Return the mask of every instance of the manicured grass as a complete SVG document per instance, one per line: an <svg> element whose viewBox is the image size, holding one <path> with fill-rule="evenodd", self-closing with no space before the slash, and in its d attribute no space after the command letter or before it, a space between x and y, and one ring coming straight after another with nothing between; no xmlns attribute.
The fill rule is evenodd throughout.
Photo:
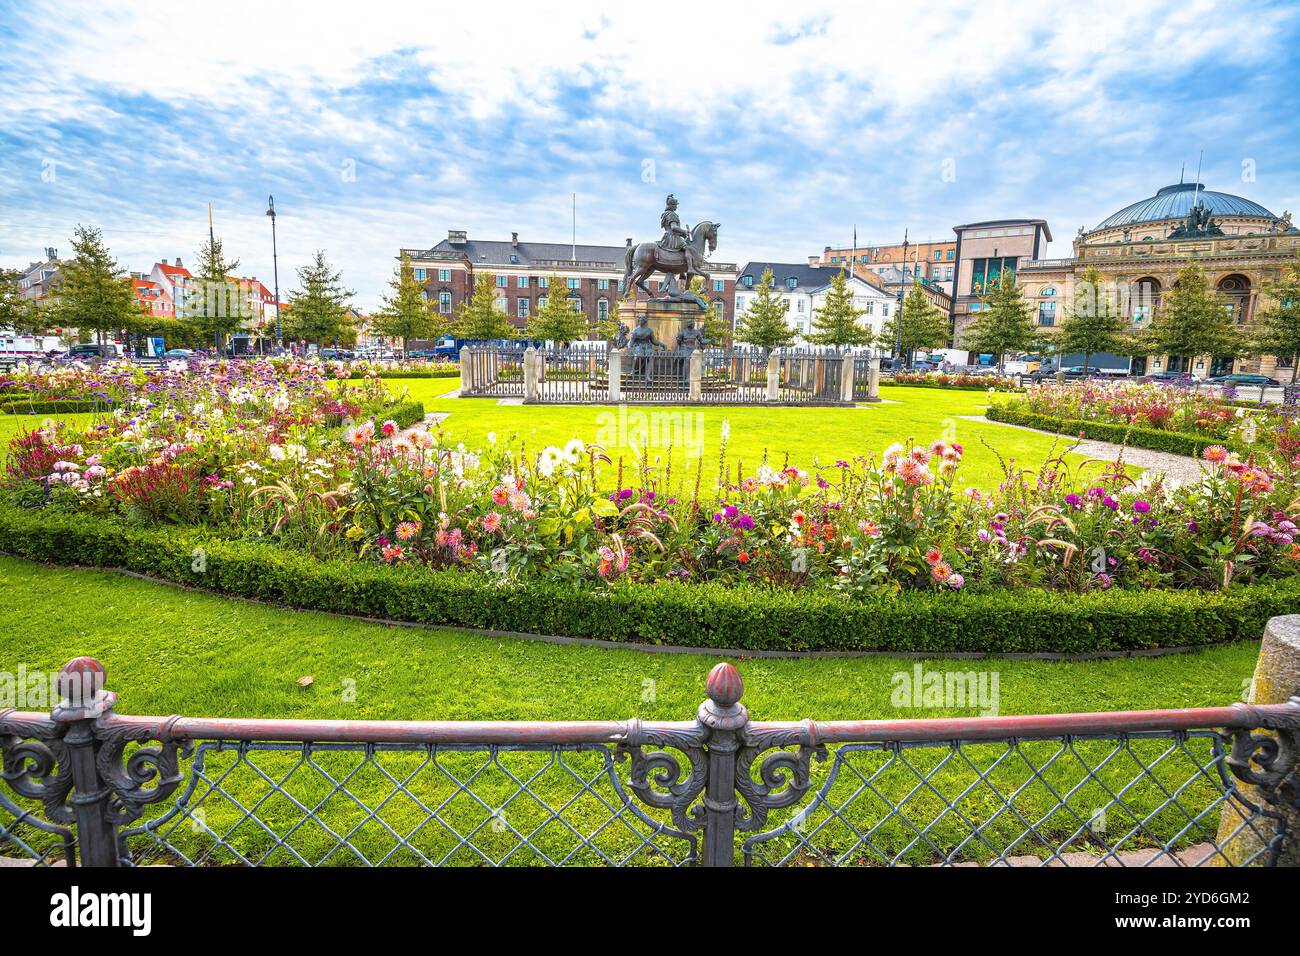
<svg viewBox="0 0 1300 956"><path fill-rule="evenodd" d="M0 584L7 599L0 611L0 664L50 670L81 654L96 656L109 668L109 686L121 695L123 712L390 719L687 719L702 698L704 677L716 657L555 645L436 629L388 626L222 598L106 572L50 568L11 558L0 558ZM1241 642L1183 655L1081 662L930 660L929 669L998 669L1003 714L1222 705L1240 699L1242 680L1251 674L1257 647ZM910 658L751 659L741 665L747 684L745 701L757 719L909 717L889 704L890 674L913 667ZM357 702L342 702L337 691L345 678L357 681ZM655 680L655 701L642 701L645 679ZM968 710L928 710L923 716L971 714ZM317 682L305 690L293 682L307 673ZM22 595L41 599L39 615Z"/></svg>
<svg viewBox="0 0 1300 956"><path fill-rule="evenodd" d="M50 670L83 653L103 661L122 713L358 719L689 719L702 697L703 678L715 658L551 645L430 629L392 627L223 599L103 572L56 569L0 557L0 669ZM283 835L304 814L276 793L252 767L287 785L307 807L334 795L319 815L340 835L365 821L365 813L337 793L316 767L348 781L348 789L373 809L394 791L381 766L432 807L447 802L439 817L463 834L481 825L473 841L498 860L519 842L509 828L487 827L488 813L446 775L473 780L472 791L521 832L543 827L533 841L554 858L576 841L503 772L538 776L529 788L552 809L574 800L564 814L583 833L593 833L610 815L552 756L533 754L439 753L379 754L371 764L356 752L313 754L310 764L293 748L283 752L206 753L207 779L219 779L226 796L201 785L189 805L205 809L205 825L219 833L240 824L226 842L247 857L268 853L268 862L296 863L234 805L258 806L258 816ZM1099 768L1112 744L1080 742L1063 758L1045 766L1060 744L1045 741L993 767L1000 744L965 748L963 754L987 770L983 785L960 758L938 769L947 747L908 750L905 762L882 751L855 752L850 759L866 774L889 761L874 785L920 827L937 817L927 837L947 853L970 838L971 828L917 781L919 771L950 798L973 786L962 802L962 815L983 822L987 840L1016 854L1042 850L1033 841L1014 843L1023 828L1001 802L1029 778L1027 758L1043 773L1015 797L1016 812L1056 840L1064 839L1109 799L1098 782L1081 783L1078 755ZM927 660L926 671L995 672L1001 714L1226 705L1238 699L1255 662L1255 644L1235 644L1177 656L1085 662ZM913 659L872 657L741 661L746 703L755 719L927 717L976 714L975 707L898 708L891 703L894 673L913 671ZM469 864L478 861L441 823L422 824L427 815L408 795L399 794L383 806L382 818L401 834L415 832L424 853ZM880 824L872 842L912 863L934 860L934 853L905 822L860 799L845 812L861 828ZM1180 809L1157 811L1166 796L1146 781L1125 794L1126 813L1153 814L1148 829L1170 838L1188 825ZM308 860L322 859L339 841L314 823L296 830L292 843ZM383 856L396 841L371 820L349 839L370 861ZM599 753L566 755L566 761L612 800ZM1097 771L1114 793L1135 777L1135 764L1127 751ZM210 837L183 818L168 839L191 855L212 846ZM634 853L639 839L620 823L602 830L597 842L610 853ZM1188 780L1188 765L1176 756L1155 771L1164 786L1174 790ZM826 852L841 852L853 842L841 823L815 838ZM1198 782L1179 798L1193 812L1211 804L1213 789ZM1134 742L1148 764L1169 741ZM978 839L963 850L970 859L987 859L992 852ZM1121 834L1133 825L1111 806L1109 825ZM834 793L847 801L854 777L846 769ZM1064 812L1047 785L1060 795L1079 785ZM357 862L345 848L328 857L331 863ZM229 849L218 848L211 862L235 860ZM825 780L826 764L815 764L815 785ZM1195 829L1181 843L1201 842L1205 832ZM529 850L510 860L538 862ZM1203 741L1188 744L1203 760ZM392 861L414 862L404 849ZM583 851L573 859L600 862ZM626 764L611 771L626 780Z"/></svg>
<svg viewBox="0 0 1300 956"><path fill-rule="evenodd" d="M496 399L441 399L448 389L445 382L414 379L393 379L386 382L396 393L405 389L431 412L451 413L442 427L452 438L472 448L483 447L492 433L501 442L516 434L532 449L562 444L575 437L603 445L615 462L622 456L626 475L635 471L634 444L647 449L651 460L671 458L675 479L691 483L702 456L705 488L717 478L722 422L730 422L728 454L732 475L738 461L750 472L765 457L774 468L787 462L811 471L814 460L828 467L838 459L881 452L892 443L911 439L926 445L936 439L962 443L966 451L957 484L988 488L1001 480L1002 472L996 456L980 439L1020 467L1037 468L1044 460L1070 446L1068 437L1041 435L961 417L982 415L988 403L986 392L886 386L881 388L882 403L848 408L645 406L542 406L500 405ZM1086 459L1074 454L1068 459L1076 464Z"/></svg>

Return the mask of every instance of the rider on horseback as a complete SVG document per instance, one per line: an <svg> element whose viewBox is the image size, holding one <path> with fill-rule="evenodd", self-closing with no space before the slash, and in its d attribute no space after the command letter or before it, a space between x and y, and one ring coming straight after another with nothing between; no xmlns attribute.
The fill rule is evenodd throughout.
<svg viewBox="0 0 1300 956"><path fill-rule="evenodd" d="M661 215L660 225L664 232L664 236L660 243L660 247L666 252L673 253L681 253L685 258L690 232L682 227L677 212L678 202L672 194L667 197L665 210Z"/></svg>

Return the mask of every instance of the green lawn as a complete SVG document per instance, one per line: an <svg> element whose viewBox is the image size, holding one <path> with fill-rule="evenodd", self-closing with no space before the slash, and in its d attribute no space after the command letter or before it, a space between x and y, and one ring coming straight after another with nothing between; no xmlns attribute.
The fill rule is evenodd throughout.
<svg viewBox="0 0 1300 956"><path fill-rule="evenodd" d="M911 439L926 445L936 439L962 443L966 452L957 484L985 487L998 483L1002 474L995 455L981 440L1022 467L1038 467L1050 454L1064 450L1070 443L1068 438L1035 434L995 424L965 420L962 416L981 416L989 400L985 392L884 386L880 391L883 403L852 408L631 406L542 406L500 405L496 399L441 399L456 384L449 380L389 379L389 388L425 402L426 410L451 413L443 426L450 436L472 448L483 447L492 433L501 441L517 435L532 449L561 444L575 437L604 444L615 463L622 455L626 470L634 467L633 443L649 449L650 458L671 456L675 475L689 481L702 454L706 482L717 477L717 460L723 420L730 422L728 456L733 474L738 460L749 470L765 457L774 467L788 461L809 470L815 460L825 465L860 454L879 453L891 443ZM1074 455L1069 460L1082 463L1084 456Z"/></svg>
<svg viewBox="0 0 1300 956"><path fill-rule="evenodd" d="M0 613L0 669L49 671L84 653L104 661L123 713L359 719L689 719L694 713L712 657L561 646L431 629L393 627L224 599L104 572L56 569L0 557L0 585L7 599ZM279 752L207 752L204 780L189 803L213 831L234 833L205 860L219 863L268 853L267 862L298 862L238 809L258 805L257 815L282 835L304 817L302 811L267 782L280 781L338 835L357 827L349 841L372 862L397 845L389 832L336 791L339 780L401 834L412 833L426 855L464 863L480 862L447 827L464 834L479 826L474 842L499 861L520 844L508 827L490 827L490 814L466 789L520 830L553 859L574 849L575 839L548 811L571 801L564 816L585 833L594 833L610 815L594 794L616 801L602 765L605 751L564 756L530 753L315 753L309 761L293 747ZM1015 808L1055 840L1064 839L1110 799L1099 783L1081 781L1081 760L1100 767L1113 745L1083 742L1053 761L1059 743L1028 744L995 767L1002 745L967 746L962 755L987 771L986 785L945 747L906 751L904 760L874 751L850 755L860 773L879 772L875 789L907 810L895 818L868 792L844 811L860 827L880 824L872 843L915 863L934 859L933 851L902 818L937 821L927 836L946 853L970 838L971 828L928 788L917 786L919 772L951 798L962 792L962 812L994 845L1033 854L1035 843L1014 842L1023 829L999 798L1021 788ZM1174 656L1085 662L927 660L929 671L984 671L998 674L1001 714L1225 705L1239 699L1257 652L1251 643ZM975 714L974 708L897 708L891 703L892 675L914 668L912 659L867 657L740 661L747 705L756 719L926 717ZM1127 809L1109 808L1111 824L1121 834L1148 813L1147 828L1170 838L1188 823L1152 783L1144 782L1125 794ZM306 859L336 863L358 862L320 823L294 829L291 843ZM1169 741L1138 741L1107 764L1101 775L1114 793L1139 774L1134 756L1151 763ZM215 846L203 828L182 817L168 841L191 856ZM592 840L610 855L636 852L641 840L620 820ZM1155 774L1168 790L1176 789L1196 774L1180 751ZM854 843L844 824L833 820L814 840L826 853L847 851ZM1197 782L1180 798L1185 807L1208 807L1214 791ZM833 794L846 802L858 787L846 768ZM438 822L428 823L414 796L429 806L443 805ZM963 851L972 859L987 859L992 852L978 840ZM536 798L522 792L506 771L531 782ZM405 782L412 795L398 792L381 770ZM526 847L508 861L539 862ZM1067 812L1054 797L1075 788ZM403 848L389 862L417 862ZM572 860L599 863L584 847ZM1180 841L1194 844L1206 838L1198 829ZM772 845L787 853L793 845L787 836ZM1204 743L1189 745L1203 759ZM1139 832L1132 845L1150 842ZM625 779L626 764L612 770Z"/></svg>
<svg viewBox="0 0 1300 956"><path fill-rule="evenodd" d="M75 655L93 655L105 663L123 713L363 719L690 719L701 699L710 657L549 645L434 629L392 627L223 599L104 572L56 569L0 557L0 670L53 671ZM170 845L213 863L264 857L266 862L299 862L244 814L248 806L311 862L357 863L341 836L370 861L418 862L377 819L410 836L431 859L481 863L456 834L467 834L496 861L539 862L513 832L523 832L552 859L601 862L555 819L554 808L611 856L639 853L638 822L610 812L595 794L619 806L612 779L626 779L626 764L605 766L605 750L565 755L514 752L303 753L290 750L204 753L205 776L186 806L205 815L201 826L183 814L166 826ZM881 450L894 441L942 439L964 443L963 482L987 486L1000 479L996 457L980 437L1023 467L1035 467L1065 440L960 418L983 412L983 392L883 387L880 405L841 409L524 407L483 399L445 399L456 380L391 380L388 385L449 416L446 431L471 447L518 434L532 450L578 437L602 443L632 469L632 446L648 431L650 456L671 456L681 478L702 454L708 481L714 479L722 421L730 422L729 461L812 464ZM1057 845L1102 807L1119 835L1137 827L1129 846L1177 836L1188 824L1150 779L1125 792L1126 809L1116 808L1100 782L1084 780L1083 759L1114 794L1169 745L1154 739L1113 754L1111 744L1083 742L1054 757L1060 743L1030 744L1010 755L1004 746L853 752L849 759L902 812L892 813L843 767L832 798L849 802L844 814L886 855L920 863L960 848L966 858L988 860L986 840L1010 853L1041 853L1015 815L1036 820ZM996 673L1001 714L1224 705L1237 700L1255 662L1256 646L1242 643L1176 656L1085 662L926 660L926 670ZM748 706L756 719L927 717L975 714L975 708L895 708L892 675L914 668L912 659L867 657L740 661ZM1184 753L1205 754L1205 743L1196 741L1161 764L1155 776L1170 793L1196 775ZM867 861L844 823L833 820L813 838L818 849ZM1211 804L1214 788L1196 782L1180 798L1194 812ZM0 441L45 419L38 416L0 416ZM956 815L920 777L952 797L964 792ZM267 781L279 782L318 818L312 819ZM341 779L374 814L339 794ZM1204 828L1181 835L1182 845L1204 841ZM440 813L432 823L415 797ZM490 809L498 808L507 825L494 826ZM226 834L225 843L214 844L206 828ZM815 766L815 782L826 780L825 764ZM1067 810L1053 794L1071 793ZM94 415L61 416L89 424ZM408 783L403 794L386 774ZM1003 800L1016 791L1014 814ZM792 850L785 836L772 846ZM922 841L915 831L933 821Z"/></svg>

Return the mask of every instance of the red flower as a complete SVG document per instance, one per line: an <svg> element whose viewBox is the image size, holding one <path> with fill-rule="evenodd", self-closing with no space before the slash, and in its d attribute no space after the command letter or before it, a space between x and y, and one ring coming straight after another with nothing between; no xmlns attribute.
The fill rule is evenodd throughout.
<svg viewBox="0 0 1300 956"><path fill-rule="evenodd" d="M737 555L737 561L742 564L750 562L750 556L748 552L744 551L740 551Z"/></svg>

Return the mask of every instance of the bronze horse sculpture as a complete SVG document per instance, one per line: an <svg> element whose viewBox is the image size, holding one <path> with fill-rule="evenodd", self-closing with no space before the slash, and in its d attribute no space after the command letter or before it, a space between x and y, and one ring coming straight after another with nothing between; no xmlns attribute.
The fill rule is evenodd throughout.
<svg viewBox="0 0 1300 956"><path fill-rule="evenodd" d="M699 223L692 229L684 251L665 251L658 242L643 242L635 246L628 244L625 259L625 271L619 287L620 294L625 297L631 294L633 288L639 289L652 299L657 297L646 284L646 279L656 272L663 273L668 280L667 287L659 299L695 301L702 310L707 306L700 297L689 290L690 280L699 276L706 283L710 277L702 268L706 255L716 251L719 225L706 220Z"/></svg>

